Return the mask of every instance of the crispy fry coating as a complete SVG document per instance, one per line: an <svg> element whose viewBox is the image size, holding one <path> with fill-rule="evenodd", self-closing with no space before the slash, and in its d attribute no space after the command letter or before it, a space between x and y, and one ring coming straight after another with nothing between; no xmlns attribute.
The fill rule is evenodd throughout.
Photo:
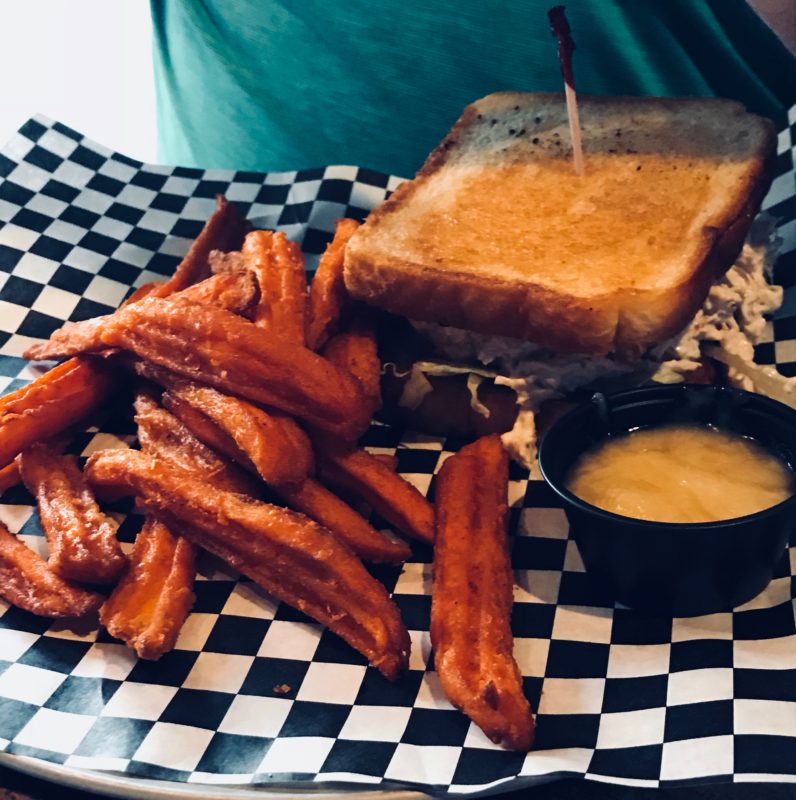
<svg viewBox="0 0 796 800"><path fill-rule="evenodd" d="M218 250L214 250L209 253L208 259L210 270L214 274L244 270L248 269L245 257L240 251L225 252Z"/></svg>
<svg viewBox="0 0 796 800"><path fill-rule="evenodd" d="M117 579L127 565L127 560L116 537L114 524L100 510L80 470L76 457L57 454L47 444L39 443L27 448L20 456L20 470L26 488L36 498L41 522L49 547L48 566L62 578L82 583L97 584L110 583Z"/></svg>
<svg viewBox="0 0 796 800"><path fill-rule="evenodd" d="M213 250L229 251L240 249L248 224L237 208L222 195L216 195L216 210L208 220L204 227L173 275L158 291L158 296L164 297L201 281L210 276L209 253Z"/></svg>
<svg viewBox="0 0 796 800"><path fill-rule="evenodd" d="M342 500L312 478L305 480L300 486L279 488L276 493L292 508L305 514L329 530L363 560L375 563L399 563L405 561L411 554L410 549L404 544L392 540L372 527L364 518Z"/></svg>
<svg viewBox="0 0 796 800"><path fill-rule="evenodd" d="M99 347L117 346L132 351L141 358L195 381L211 385L221 390L294 415L321 429L348 441L369 422L369 412L355 379L312 351L273 335L264 336L261 330L249 322L225 310L167 299L149 297L116 313L103 331Z"/></svg>
<svg viewBox="0 0 796 800"><path fill-rule="evenodd" d="M299 484L307 479L314 466L313 452L307 436L291 417L275 412L267 412L245 401L197 384L191 384L183 390L169 391L163 396L164 405L173 413L204 443L224 454L274 487Z"/></svg>
<svg viewBox="0 0 796 800"><path fill-rule="evenodd" d="M292 418L278 412L267 412L244 400L224 394L216 389L191 382L159 367L140 362L136 367L138 373L168 389L162 400L165 407L174 414L205 444L229 457L272 485L298 484L307 478L314 468L312 447L307 435Z"/></svg>
<svg viewBox="0 0 796 800"><path fill-rule="evenodd" d="M310 285L306 340L308 348L319 351L338 329L344 306L348 297L343 278L344 253L348 241L360 224L352 219L344 218L337 221L334 238L322 256Z"/></svg>
<svg viewBox="0 0 796 800"><path fill-rule="evenodd" d="M250 270L256 275L260 289L260 306L255 314L253 321L260 327L267 328L271 326L271 315L270 304L274 298L278 299L274 277L269 275L272 265L270 255L273 242L274 232L269 230L255 230L246 235L240 254L227 254L225 261L225 268L231 268L237 261L236 255L242 260L244 268Z"/></svg>
<svg viewBox="0 0 796 800"><path fill-rule="evenodd" d="M254 320L258 326L299 344L304 344L307 294L306 274L303 255L299 246L285 237L285 233L257 230L248 234L244 241L242 252L249 266L258 276L262 299Z"/></svg>
<svg viewBox="0 0 796 800"><path fill-rule="evenodd" d="M230 272L213 275L173 295L173 296L187 301L216 306L248 318L254 314L258 305L260 293L255 276L247 272Z"/></svg>
<svg viewBox="0 0 796 800"><path fill-rule="evenodd" d="M381 364L378 354L378 347L375 328L367 319L362 318L352 323L348 330L341 332L330 338L322 352L324 357L341 369L348 371L357 380L371 410L371 415L381 408Z"/></svg>
<svg viewBox="0 0 796 800"><path fill-rule="evenodd" d="M97 610L103 599L101 595L70 584L55 574L41 557L8 531L0 522L0 596L15 606L36 615L55 618L68 617L79 617Z"/></svg>
<svg viewBox="0 0 796 800"><path fill-rule="evenodd" d="M513 594L513 577L508 549L507 526L508 461L498 435L491 435L465 447L445 462L440 470L436 489L437 531L434 555L431 621L431 640L434 648L436 669L447 698L478 724L490 739L511 749L523 751L530 749L533 736L533 719L529 704L523 693L520 671L512 653L513 641L510 623Z"/></svg>
<svg viewBox="0 0 796 800"><path fill-rule="evenodd" d="M122 640L137 653L140 658L154 660L172 649L195 598L192 588L195 575L196 547L181 536L176 536L163 523L148 517L136 539L130 559L130 567L100 609L100 620L112 636Z"/></svg>
<svg viewBox="0 0 796 800"><path fill-rule="evenodd" d="M407 666L410 641L397 609L382 585L367 572L361 562L327 530L300 514L235 494L209 490L209 486L192 475L138 451L113 450L92 454L86 472L92 484L122 488L136 495L144 507L175 529L179 529L197 545L218 556L278 598L326 625L371 661L386 677L393 679Z"/></svg>
<svg viewBox="0 0 796 800"><path fill-rule="evenodd" d="M223 459L212 449L199 440L177 417L159 405L152 392L139 389L135 399L135 421L138 427L138 437L142 450L177 467L200 474L203 480L220 490L256 496L259 490L256 482L235 465Z"/></svg>
<svg viewBox="0 0 796 800"><path fill-rule="evenodd" d="M194 303L216 305L234 313L245 316L256 307L259 297L259 290L254 276L248 272L217 274L174 295L176 300ZM24 353L26 358L37 360L66 357L101 348L102 332L122 309L128 309L136 303L125 303L115 313L82 321L66 323L52 334L49 340L31 345ZM158 293L154 290L145 296L157 297Z"/></svg>
<svg viewBox="0 0 796 800"><path fill-rule="evenodd" d="M0 466L6 466L24 449L33 443L52 437L81 420L109 397L114 387L115 372L109 364L95 359L77 357L57 366L26 386L0 399Z"/></svg>
<svg viewBox="0 0 796 800"><path fill-rule="evenodd" d="M434 540L434 508L413 485L397 474L384 462L362 449L349 449L340 447L318 438L316 444L319 474L322 481L365 501L399 532L431 545Z"/></svg>

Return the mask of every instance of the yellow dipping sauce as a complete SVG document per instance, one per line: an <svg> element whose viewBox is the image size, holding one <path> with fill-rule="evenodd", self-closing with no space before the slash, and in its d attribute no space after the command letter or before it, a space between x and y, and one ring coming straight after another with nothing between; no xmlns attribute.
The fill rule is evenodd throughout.
<svg viewBox="0 0 796 800"><path fill-rule="evenodd" d="M575 495L594 506L623 516L652 521L690 523L726 520L754 513L776 505L794 493L794 475L787 465L752 439L702 425L672 425L634 431L629 434L609 439L580 457L567 476L566 486Z"/></svg>

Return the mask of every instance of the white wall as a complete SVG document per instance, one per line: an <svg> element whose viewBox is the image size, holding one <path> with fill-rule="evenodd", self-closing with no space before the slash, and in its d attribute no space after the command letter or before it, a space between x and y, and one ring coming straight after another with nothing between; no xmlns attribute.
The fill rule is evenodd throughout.
<svg viewBox="0 0 796 800"><path fill-rule="evenodd" d="M151 27L148 0L0 0L0 143L4 142L32 113L41 112L124 154L147 161L156 161L155 107L151 55Z"/></svg>

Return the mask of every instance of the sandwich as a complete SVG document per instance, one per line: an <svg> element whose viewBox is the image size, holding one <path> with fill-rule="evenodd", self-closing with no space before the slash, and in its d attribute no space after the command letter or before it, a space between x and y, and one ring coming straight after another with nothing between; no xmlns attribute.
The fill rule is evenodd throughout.
<svg viewBox="0 0 796 800"><path fill-rule="evenodd" d="M796 403L796 387L771 369L753 365L754 345L766 335L766 316L781 304L782 291L765 280L774 254L771 221L755 219L771 180L776 138L770 121L749 113L739 104L725 99L578 98L586 174L574 174L564 95L500 92L471 104L411 181L403 182L352 236L345 254L345 283L351 296L393 315L388 329L401 317L411 322L411 332L392 337L385 357L386 396L396 408L423 418L448 433L445 417L456 416L455 404L432 395L454 385L465 392L475 433L500 431L509 451L527 465L535 455L536 417L545 402L577 392L626 387L646 381L715 380L717 360L730 380Z"/></svg>

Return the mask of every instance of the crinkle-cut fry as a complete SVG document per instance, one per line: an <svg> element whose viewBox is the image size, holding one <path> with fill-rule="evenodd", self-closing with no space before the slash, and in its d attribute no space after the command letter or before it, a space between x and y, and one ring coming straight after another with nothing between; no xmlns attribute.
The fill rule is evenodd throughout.
<svg viewBox="0 0 796 800"><path fill-rule="evenodd" d="M112 636L122 640L143 659L155 660L173 648L183 624L194 602L193 584L195 576L196 548L191 542L172 533L166 525L149 516L137 536L130 558L130 567L100 609L100 621Z"/></svg>
<svg viewBox="0 0 796 800"><path fill-rule="evenodd" d="M92 454L86 468L89 479L95 485L127 488L147 510L203 548L226 561L270 593L323 624L361 653L390 680L407 667L410 642L398 610L383 586L367 572L360 560L328 531L301 514L232 493L213 491L193 474L175 468L139 451L112 450Z"/></svg>
<svg viewBox="0 0 796 800"><path fill-rule="evenodd" d="M209 219L170 279L157 290L157 295L163 297L182 290L207 278L210 274L209 255L212 250L230 251L240 249L243 239L248 228L248 223L235 205L231 203L222 195L216 195L216 209Z"/></svg>
<svg viewBox="0 0 796 800"><path fill-rule="evenodd" d="M242 248L242 252L248 263L258 276L261 293L261 303L254 320L257 325L267 331L277 333L282 337L303 345L305 340L307 288L304 258L299 246L286 238L283 232L255 230L247 235Z"/></svg>
<svg viewBox="0 0 796 800"><path fill-rule="evenodd" d="M167 391L163 398L163 405L175 415L205 444L229 457L273 486L297 484L305 480L314 468L313 450L308 436L291 417L279 412L268 412L242 399L224 394L216 389L189 381L159 367L140 361L136 366L138 373L164 387Z"/></svg>
<svg viewBox="0 0 796 800"><path fill-rule="evenodd" d="M355 379L317 354L276 334L264 335L259 328L238 316L218 308L150 297L117 312L102 333L100 347L119 347L133 352L141 358L200 383L211 385L220 390L293 415L324 431L348 441L352 441L370 420L370 413Z"/></svg>
<svg viewBox="0 0 796 800"><path fill-rule="evenodd" d="M329 530L362 559L374 563L401 563L411 555L411 550L405 544L393 540L377 530L351 507L315 480L308 478L300 486L277 489L276 493L292 508L305 514Z"/></svg>
<svg viewBox="0 0 796 800"><path fill-rule="evenodd" d="M115 525L100 510L74 456L57 454L45 443L37 443L23 451L20 460L20 471L26 487L37 501L40 519L49 547L48 566L62 578L82 583L96 584L111 583L117 579L127 566L127 561L116 536Z"/></svg>
<svg viewBox="0 0 796 800"><path fill-rule="evenodd" d="M116 371L106 362L89 358L74 358L55 367L31 383L0 399L0 466L6 466L25 448L36 442L51 438L83 419L108 398L114 389Z"/></svg>
<svg viewBox="0 0 796 800"><path fill-rule="evenodd" d="M204 304L216 305L236 314L246 315L255 308L259 298L259 291L255 277L247 272L215 275L174 295L175 300ZM76 322L68 322L52 334L49 340L31 345L24 353L25 357L34 360L67 357L90 351L100 350L102 333L120 311L136 306L138 302L125 304L112 314ZM158 297L154 290L144 297Z"/></svg>
<svg viewBox="0 0 796 800"><path fill-rule="evenodd" d="M381 408L381 364L378 354L378 347L375 328L368 320L360 319L353 322L349 329L331 337L322 351L323 356L341 369L348 371L357 380L373 414Z"/></svg>
<svg viewBox="0 0 796 800"><path fill-rule="evenodd" d="M0 596L13 605L36 615L54 618L80 617L98 610L103 600L102 595L75 586L56 575L47 565L43 558L12 534L0 522Z"/></svg>
<svg viewBox="0 0 796 800"><path fill-rule="evenodd" d="M433 507L415 487L374 456L362 449L350 449L337 446L318 437L316 443L317 464L321 481L365 501L400 533L428 544L433 544L435 519Z"/></svg>
<svg viewBox="0 0 796 800"><path fill-rule="evenodd" d="M310 285L306 340L309 348L317 351L321 349L332 335L337 332L344 307L348 297L344 282L343 269L345 249L348 241L359 226L356 220L345 218L337 220L334 237L322 256Z"/></svg>
<svg viewBox="0 0 796 800"><path fill-rule="evenodd" d="M145 452L187 471L194 471L201 475L203 480L220 490L256 496L259 492L258 483L240 468L222 458L212 449L199 440L177 417L159 405L152 392L141 389L137 392L134 404L139 443Z"/></svg>
<svg viewBox="0 0 796 800"><path fill-rule="evenodd" d="M525 751L531 747L533 736L533 716L524 693L520 671L512 655L513 641L510 623L513 595L513 575L510 562L507 525L508 461L497 434L477 440L446 460L439 473L436 487L437 533L434 552L431 621L430 629L436 667L442 687L449 700L475 722L491 740L514 750Z"/></svg>

